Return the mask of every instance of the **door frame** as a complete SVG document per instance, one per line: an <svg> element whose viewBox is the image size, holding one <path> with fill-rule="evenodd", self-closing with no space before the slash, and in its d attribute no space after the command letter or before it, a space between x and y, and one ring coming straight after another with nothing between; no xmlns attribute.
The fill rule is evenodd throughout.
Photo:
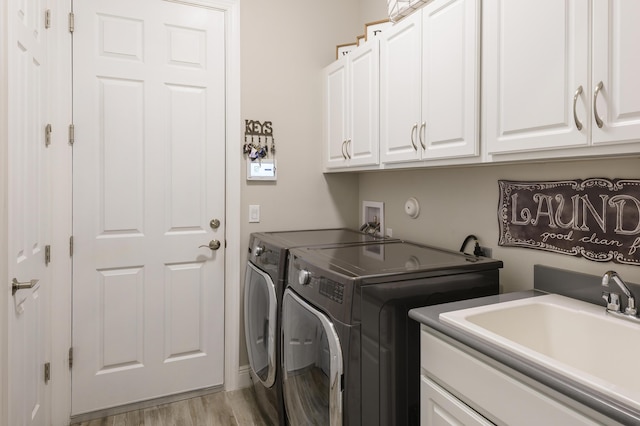
<svg viewBox="0 0 640 426"><path fill-rule="evenodd" d="M7 215L8 195L8 87L8 2L4 1L0 3L0 138L0 280L8 281L8 219ZM0 378L0 424L8 424L8 383L6 379L9 370L8 359L8 315L7 308L9 294L7 282L7 287L0 291Z"/></svg>
<svg viewBox="0 0 640 426"><path fill-rule="evenodd" d="M63 0L52 13L54 46L50 51L55 92L53 96L58 107L54 108L52 152L52 173L55 178L52 183L53 199L56 207L53 218L52 255L52 284L56 287L52 294L52 337L54 344L52 351L52 424L68 424L71 411L71 377L68 365L68 349L71 345L71 317L72 307L71 258L68 254L72 225L72 197L71 150L68 142L67 127L71 122L71 46L68 28L68 14L72 0ZM225 12L226 38L226 157L225 213L226 217L225 294L225 335L224 388L228 391L242 387L239 362L240 302L239 282L242 263L241 246L240 196L242 174L240 150L241 132L240 105L240 0L166 0L214 8ZM8 275L8 220L6 210L8 199L7 153L8 137L7 127L8 109L8 2L0 2L0 129L6 129L0 133L0 280L7 281L5 289L0 292L0 378L0 424L8 423L8 382L5 378L10 368L8 364L8 314L6 310L9 296Z"/></svg>

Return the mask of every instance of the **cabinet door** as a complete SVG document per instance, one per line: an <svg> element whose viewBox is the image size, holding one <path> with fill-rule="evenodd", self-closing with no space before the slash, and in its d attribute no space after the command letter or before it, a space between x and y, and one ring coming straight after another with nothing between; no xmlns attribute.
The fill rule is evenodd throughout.
<svg viewBox="0 0 640 426"><path fill-rule="evenodd" d="M347 57L349 64L348 70L349 110L348 141L346 147L348 154L350 166L378 164L379 152L379 43L374 38L353 51Z"/></svg>
<svg viewBox="0 0 640 426"><path fill-rule="evenodd" d="M420 396L421 400L420 409L420 424L424 426L433 425L442 425L491 426L493 424L455 397L425 376L421 376L421 381Z"/></svg>
<svg viewBox="0 0 640 426"><path fill-rule="evenodd" d="M471 156L477 155L479 150L479 73L480 69L479 56L480 30L479 21L479 2L475 0L439 0L431 3L423 9L423 84L423 96L422 103L423 119L420 129L420 140L425 147L424 159L432 159Z"/></svg>
<svg viewBox="0 0 640 426"><path fill-rule="evenodd" d="M421 159L422 149L419 144L418 132L421 121L421 23L422 14L419 10L388 30L382 33L380 43L380 161L385 162L395 162Z"/></svg>
<svg viewBox="0 0 640 426"><path fill-rule="evenodd" d="M587 115L590 92L588 88L589 4L588 0L485 0L483 5L483 138L490 154L505 152L532 151L560 147L583 146L588 144L589 129ZM576 114L574 118L574 94L581 85L583 90L576 100ZM579 131L577 121L583 123Z"/></svg>
<svg viewBox="0 0 640 426"><path fill-rule="evenodd" d="M602 82L602 87L599 91L591 113L592 125L592 138L594 144L612 142L640 140L640 65L638 45L640 38L640 2L619 0L595 0L593 4L593 55L592 59L593 75L589 95L593 96L598 84ZM602 127L598 126L595 117L596 113L599 117Z"/></svg>
<svg viewBox="0 0 640 426"><path fill-rule="evenodd" d="M347 136L347 119L346 115L348 110L347 87L347 59L344 57L339 60L326 67L324 71L323 86L323 156L325 168L339 167L343 167L347 165L347 159L345 151Z"/></svg>

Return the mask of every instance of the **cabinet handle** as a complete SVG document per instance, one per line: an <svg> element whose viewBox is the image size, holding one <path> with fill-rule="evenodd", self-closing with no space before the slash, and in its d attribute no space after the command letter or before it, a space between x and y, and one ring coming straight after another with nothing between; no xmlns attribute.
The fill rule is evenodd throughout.
<svg viewBox="0 0 640 426"><path fill-rule="evenodd" d="M346 140L346 153L347 159L351 159L351 156L349 152L349 148L351 143L351 139L350 138Z"/></svg>
<svg viewBox="0 0 640 426"><path fill-rule="evenodd" d="M575 90L573 101L573 112L574 120L576 127L579 131L582 130L583 126L577 116L576 107L578 97L582 94L584 88L580 85L576 91Z"/></svg>
<svg viewBox="0 0 640 426"><path fill-rule="evenodd" d="M425 135L426 127L426 122L422 122L419 132L419 137L420 143L424 151L425 150L426 152L426 145L424 141L426 134Z"/></svg>
<svg viewBox="0 0 640 426"><path fill-rule="evenodd" d="M602 128L603 126L603 122L601 118L599 116L597 110L597 98L600 91L601 91L603 87L603 83L601 80L597 85L594 92L593 103L593 111L595 120L598 127L598 128Z"/></svg>
<svg viewBox="0 0 640 426"><path fill-rule="evenodd" d="M345 148L347 140L343 140L342 147L342 151L343 159L347 160L347 157L345 153Z"/></svg>
<svg viewBox="0 0 640 426"><path fill-rule="evenodd" d="M415 142L415 134L417 130L418 124L419 123L415 123L412 127L411 132L411 143L415 151L419 150Z"/></svg>

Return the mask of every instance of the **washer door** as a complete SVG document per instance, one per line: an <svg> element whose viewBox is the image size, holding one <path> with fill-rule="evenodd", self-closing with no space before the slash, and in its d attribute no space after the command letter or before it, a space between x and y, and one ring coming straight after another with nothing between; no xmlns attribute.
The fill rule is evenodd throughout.
<svg viewBox="0 0 640 426"><path fill-rule="evenodd" d="M267 388L274 385L276 374L276 351L277 302L275 286L270 276L249 262L245 273L244 296L244 316L246 343L250 365L254 373Z"/></svg>
<svg viewBox="0 0 640 426"><path fill-rule="evenodd" d="M287 289L283 300L282 323L283 388L285 407L290 424L297 425L302 424L329 425L333 426L342 424L342 386L343 362L341 345L333 324L328 317L304 301L293 290Z"/></svg>

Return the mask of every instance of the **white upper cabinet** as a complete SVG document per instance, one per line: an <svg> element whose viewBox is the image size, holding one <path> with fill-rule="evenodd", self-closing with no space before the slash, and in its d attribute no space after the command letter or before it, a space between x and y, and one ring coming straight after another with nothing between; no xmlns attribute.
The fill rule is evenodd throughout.
<svg viewBox="0 0 640 426"><path fill-rule="evenodd" d="M323 117L324 165L325 169L377 165L379 161L379 45L377 40L372 40L360 46L324 69L323 104Z"/></svg>
<svg viewBox="0 0 640 426"><path fill-rule="evenodd" d="M484 139L489 153L512 152L571 146L586 145L589 125L587 104L589 95L588 76L588 20L589 6L587 0L541 0L533 2L526 0L486 0L483 4L483 111ZM580 91L574 103L574 95Z"/></svg>
<svg viewBox="0 0 640 426"><path fill-rule="evenodd" d="M598 92L591 114L592 128L592 140L594 145L609 142L640 142L640 45L640 2L620 0L595 0L593 4L593 70L589 96L593 99L598 86L602 82L601 88ZM601 127L597 124L598 119L602 123Z"/></svg>
<svg viewBox="0 0 640 426"><path fill-rule="evenodd" d="M640 67L637 44L640 39L640 2L617 0L542 0L534 2L522 0L486 0L483 4L483 141L489 155L509 153L547 151L563 148L570 148L557 154L566 157L590 152L574 149L608 143L640 141ZM615 148L597 154L618 153Z"/></svg>
<svg viewBox="0 0 640 426"><path fill-rule="evenodd" d="M454 158L478 155L479 115L479 53L480 27L479 4L477 0L436 0L409 16L381 35L380 70L380 154L383 163Z"/></svg>

